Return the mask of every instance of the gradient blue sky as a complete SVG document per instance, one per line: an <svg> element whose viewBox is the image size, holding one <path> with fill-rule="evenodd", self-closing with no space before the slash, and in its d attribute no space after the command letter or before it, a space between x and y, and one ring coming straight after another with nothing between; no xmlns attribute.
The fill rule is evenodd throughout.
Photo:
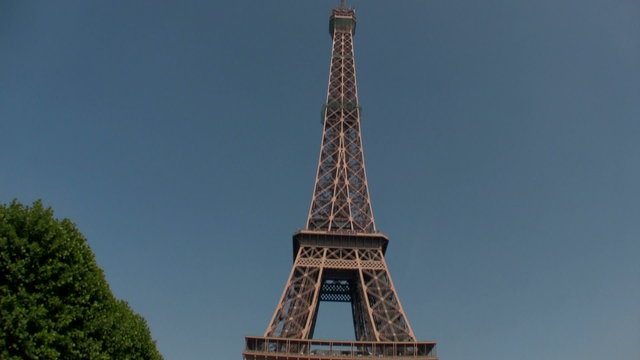
<svg viewBox="0 0 640 360"><path fill-rule="evenodd" d="M368 174L378 228L391 237L387 260L408 317L419 339L438 341L442 360L640 359L640 3L636 0L547 0L525 1L353 0L359 20L355 42ZM146 318L165 359L240 359L244 334L262 335L276 305L291 266L291 234L304 225L312 190L321 135L320 112L326 91L330 46L327 19L337 0L221 1L31 1L5 0L0 3L0 201L41 199L61 217L71 218L85 234L114 292ZM352 337L346 306L321 305L317 337Z"/></svg>

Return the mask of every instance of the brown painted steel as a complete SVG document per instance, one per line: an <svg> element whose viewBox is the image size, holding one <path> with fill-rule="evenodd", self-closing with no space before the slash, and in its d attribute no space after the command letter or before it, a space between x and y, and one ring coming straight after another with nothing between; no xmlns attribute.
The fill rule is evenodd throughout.
<svg viewBox="0 0 640 360"><path fill-rule="evenodd" d="M417 342L415 336L399 300L384 257L389 239L376 230L367 183L360 127L360 107L358 101L353 43L356 22L354 9L346 7L345 1L341 1L341 5L333 10L330 20L330 29L333 41L327 98L324 110L323 134L316 180L306 228L294 234L294 264L279 302L263 337L248 337L243 357L247 360L268 359L346 359L352 358L401 359L406 358L432 360L437 359L434 342ZM312 340L319 305L321 301L346 302L351 304L356 342Z"/></svg>
<svg viewBox="0 0 640 360"><path fill-rule="evenodd" d="M360 128L360 107L358 101L353 43L353 32L355 28L355 14L353 9L339 8L334 10L329 24L332 30L333 46L327 96L324 108L324 117L323 136L315 185L306 230L343 231L374 233L376 229L368 189Z"/></svg>

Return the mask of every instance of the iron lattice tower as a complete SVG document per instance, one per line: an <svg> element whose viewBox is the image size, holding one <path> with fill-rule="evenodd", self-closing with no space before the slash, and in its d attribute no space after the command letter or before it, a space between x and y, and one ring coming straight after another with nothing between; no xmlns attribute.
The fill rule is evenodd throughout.
<svg viewBox="0 0 640 360"><path fill-rule="evenodd" d="M355 10L346 6L345 0L341 0L340 7L333 9L330 21L330 31L333 41L328 89L324 113L323 134L316 180L306 227L293 235L294 263L279 303L263 337L247 337L244 360L307 359L347 359L356 357L360 359L436 359L434 342L418 342L403 310L395 289L384 257L389 239L376 230L367 183L360 127L360 108L358 100L353 44L356 23ZM347 302L351 304L356 341L312 340L319 305L321 301Z"/></svg>

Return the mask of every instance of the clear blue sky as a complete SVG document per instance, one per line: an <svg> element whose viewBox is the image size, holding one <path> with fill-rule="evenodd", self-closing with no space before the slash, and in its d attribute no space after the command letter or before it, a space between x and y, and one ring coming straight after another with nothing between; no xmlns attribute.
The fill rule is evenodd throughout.
<svg viewBox="0 0 640 360"><path fill-rule="evenodd" d="M353 0L359 20L355 41L369 182L378 228L391 238L387 259L405 310L419 339L438 341L442 360L640 359L640 3L636 0L545 0L527 1ZM3 1L0 11L0 201L41 199L61 217L71 218L85 234L116 296L125 300L146 319L165 359L240 359L244 334L262 335L275 307L291 267L291 234L304 225L311 196L321 135L320 111L326 90L330 47L327 19L337 0L223 1ZM344 306L321 306L318 337L351 336Z"/></svg>

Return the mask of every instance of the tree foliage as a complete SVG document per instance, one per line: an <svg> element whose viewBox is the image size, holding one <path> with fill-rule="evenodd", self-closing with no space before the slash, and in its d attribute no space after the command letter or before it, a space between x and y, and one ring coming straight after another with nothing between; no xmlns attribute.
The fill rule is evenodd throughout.
<svg viewBox="0 0 640 360"><path fill-rule="evenodd" d="M0 205L0 359L63 359L67 360L82 359L162 359L144 319L132 311L126 302L116 299L112 294L101 270L97 265L93 254L82 235L69 219L58 220L53 217L53 211L37 201L30 207L15 201L8 205Z"/></svg>

